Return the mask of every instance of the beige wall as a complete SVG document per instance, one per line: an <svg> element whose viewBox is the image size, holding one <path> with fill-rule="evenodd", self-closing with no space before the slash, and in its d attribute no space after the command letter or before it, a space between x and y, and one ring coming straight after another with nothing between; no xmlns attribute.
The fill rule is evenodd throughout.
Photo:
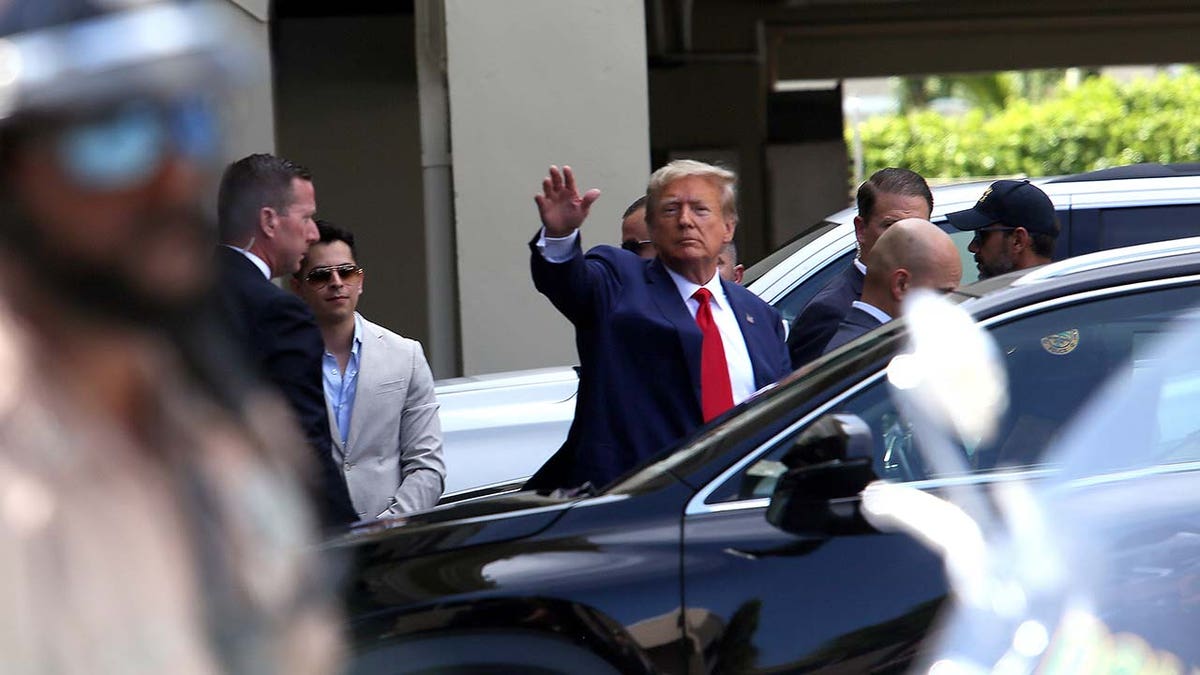
<svg viewBox="0 0 1200 675"><path fill-rule="evenodd" d="M765 236L765 211L763 201L763 146L766 133L765 87L760 65L754 62L714 63L694 62L650 70L651 133L656 157L665 159L691 156L704 160L729 156L736 160L722 162L739 173L739 224L736 235L741 259L754 261L771 251Z"/></svg>
<svg viewBox="0 0 1200 675"><path fill-rule="evenodd" d="M356 234L360 263L368 270L360 309L367 318L423 343L432 363L437 364L443 344L430 340L429 304L426 293L427 275L413 16L373 16L355 17L287 18L276 22L276 89L278 153L310 167L314 173L319 215L351 230ZM435 377L456 375L434 366Z"/></svg>
<svg viewBox="0 0 1200 675"><path fill-rule="evenodd" d="M269 8L270 0L230 0L228 1L261 22L266 22L269 15Z"/></svg>
<svg viewBox="0 0 1200 675"><path fill-rule="evenodd" d="M225 156L231 161L254 152L272 152L275 146L274 129L274 111L271 82L271 62L269 30L266 18L266 0L261 1L261 6L253 11L249 8L256 4L250 0L230 0L233 10L231 14L250 38L250 44L238 44L238 48L246 50L254 63L246 70L255 74L255 78L232 96L227 111L229 123L226 135Z"/></svg>
<svg viewBox="0 0 1200 675"><path fill-rule="evenodd" d="M771 224L769 248L773 250L798 235L807 231L827 216L850 205L851 200L848 190L849 165L845 144L840 141L769 145L766 151L767 175L766 180L771 218Z"/></svg>
<svg viewBox="0 0 1200 675"><path fill-rule="evenodd" d="M536 233L538 222L533 197L549 164L570 163L586 188L598 187L604 191L583 230L585 245L617 242L621 212L644 188L649 169L645 33L642 0L509 0L503 1L445 0L459 297L464 372L470 374L518 368L570 364L577 361L571 327L533 287L529 274L527 241Z"/></svg>

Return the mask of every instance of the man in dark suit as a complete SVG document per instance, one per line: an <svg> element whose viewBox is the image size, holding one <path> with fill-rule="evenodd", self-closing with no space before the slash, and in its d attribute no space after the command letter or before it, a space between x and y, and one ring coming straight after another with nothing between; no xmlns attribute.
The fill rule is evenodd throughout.
<svg viewBox="0 0 1200 675"><path fill-rule="evenodd" d="M659 452L790 371L779 313L753 294L717 275L717 259L723 245L732 239L736 223L734 173L692 160L677 160L655 172L648 185L647 218L658 258L649 260L611 246L596 246L584 256L577 231L600 192L592 189L580 197L570 167L552 167L536 200L544 229L530 243L534 285L574 324L581 366L580 385L574 422L565 445L527 484L540 489L607 484L648 457Z"/></svg>
<svg viewBox="0 0 1200 675"><path fill-rule="evenodd" d="M913 289L923 288L942 293L953 291L961 281L962 267L957 248L947 234L927 220L913 218L898 221L881 234L870 252L861 299L852 301L851 307L825 348L824 354L834 350L898 316L904 299Z"/></svg>
<svg viewBox="0 0 1200 675"><path fill-rule="evenodd" d="M218 212L221 243L216 256L221 275L221 306L232 333L262 377L273 383L289 402L311 450L318 470L316 503L327 527L356 520L344 477L334 463L321 374L323 342L310 310L301 299L273 284L270 279L297 271L308 246L319 238L313 218L317 209L311 174L301 166L268 154L255 154L228 166L220 183Z"/></svg>
<svg viewBox="0 0 1200 675"><path fill-rule="evenodd" d="M932 193L923 177L907 169L885 168L875 173L859 187L856 197L859 212L854 221L859 253L851 265L819 291L795 319L789 332L788 346L793 368L798 368L821 355L854 301L861 296L867 267L865 263L876 241L887 228L897 221L907 218L929 219L933 204Z"/></svg>

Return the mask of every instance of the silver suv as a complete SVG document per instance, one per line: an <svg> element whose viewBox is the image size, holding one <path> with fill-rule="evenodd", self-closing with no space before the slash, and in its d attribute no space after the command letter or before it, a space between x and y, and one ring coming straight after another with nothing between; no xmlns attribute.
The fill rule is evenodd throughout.
<svg viewBox="0 0 1200 675"><path fill-rule="evenodd" d="M523 481L547 460L565 439L574 411L577 376L574 368L564 367L502 373L440 381L437 389L445 438L446 502L498 491ZM1056 178L1032 179L1054 202L1062 225L1055 258L1059 259L1122 246L1200 235L1200 164L1170 165L1142 164ZM746 271L746 287L776 307L789 323L832 277L850 264L855 248L853 206L830 216ZM986 181L935 188L932 220L951 233L963 257L964 285L976 280L976 268L967 247L973 234L952 229L943 214L972 207L991 181Z"/></svg>

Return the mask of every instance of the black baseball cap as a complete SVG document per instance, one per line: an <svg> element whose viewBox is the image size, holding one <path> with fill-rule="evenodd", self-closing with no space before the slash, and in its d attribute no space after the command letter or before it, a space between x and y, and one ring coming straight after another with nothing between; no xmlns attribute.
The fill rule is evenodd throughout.
<svg viewBox="0 0 1200 675"><path fill-rule="evenodd" d="M985 191L973 208L947 214L948 221L959 230L970 231L996 224L1012 227L1023 227L1031 233L1058 236L1059 226L1053 204L1046 194L1027 180L997 180Z"/></svg>

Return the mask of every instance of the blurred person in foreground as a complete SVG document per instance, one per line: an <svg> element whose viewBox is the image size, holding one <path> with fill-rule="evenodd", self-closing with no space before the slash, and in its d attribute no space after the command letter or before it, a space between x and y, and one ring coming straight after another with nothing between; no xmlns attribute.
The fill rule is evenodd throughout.
<svg viewBox="0 0 1200 675"><path fill-rule="evenodd" d="M973 208L947 214L948 221L957 229L976 233L967 249L974 255L980 279L986 279L1013 271L1026 269L1051 262L1060 228L1060 224L1052 202L1043 191L1026 180L1006 180L992 182Z"/></svg>
<svg viewBox="0 0 1200 675"><path fill-rule="evenodd" d="M532 276L537 287L575 327L581 370L575 417L565 445L529 480L527 487L540 490L604 485L790 372L780 316L773 308L742 287L721 278L717 268L721 248L732 240L737 221L735 173L693 160L676 160L657 170L648 181L646 210L649 232L658 256L649 260L610 246L597 246L583 254L579 230L600 191L594 189L579 195L572 169L551 167L536 201L543 227L530 243Z"/></svg>
<svg viewBox="0 0 1200 675"><path fill-rule="evenodd" d="M336 458L343 464L350 495L360 520L389 517L434 507L443 493L445 472L442 435L432 374L420 343L399 335L365 319L356 309L365 287L365 270L358 264L354 234L327 221L317 220L319 240L310 246L299 270L292 276L291 287L312 309L325 346L322 365L324 391Z"/></svg>
<svg viewBox="0 0 1200 675"><path fill-rule="evenodd" d="M961 281L962 266L957 248L950 236L929 221L915 218L898 221L881 234L867 259L868 264L861 299L853 302L850 310L825 348L825 354L832 351L898 316L905 297L915 289L922 288L945 294L955 290Z"/></svg>
<svg viewBox="0 0 1200 675"><path fill-rule="evenodd" d="M787 339L793 368L798 368L819 357L850 310L851 303L861 297L870 253L876 241L893 223L906 218L929 219L933 208L932 192L922 176L908 169L889 167L875 172L856 191L857 212L854 222L858 251L852 264L820 290L806 305L793 322Z"/></svg>
<svg viewBox="0 0 1200 675"><path fill-rule="evenodd" d="M6 600L0 618L0 673L69 674L328 673L334 670L338 642L328 595L320 590L311 547L314 531L295 468L294 446L298 441L282 404L253 390L228 363L207 307L213 237L198 205L219 148L216 95L236 72L222 66L230 54L209 7L105 2L102 8L80 1L31 0L0 5L0 65L9 76L0 86L6 114L0 122L0 358L6 377L0 388L0 592ZM21 65L35 62L39 68L29 78Z"/></svg>

